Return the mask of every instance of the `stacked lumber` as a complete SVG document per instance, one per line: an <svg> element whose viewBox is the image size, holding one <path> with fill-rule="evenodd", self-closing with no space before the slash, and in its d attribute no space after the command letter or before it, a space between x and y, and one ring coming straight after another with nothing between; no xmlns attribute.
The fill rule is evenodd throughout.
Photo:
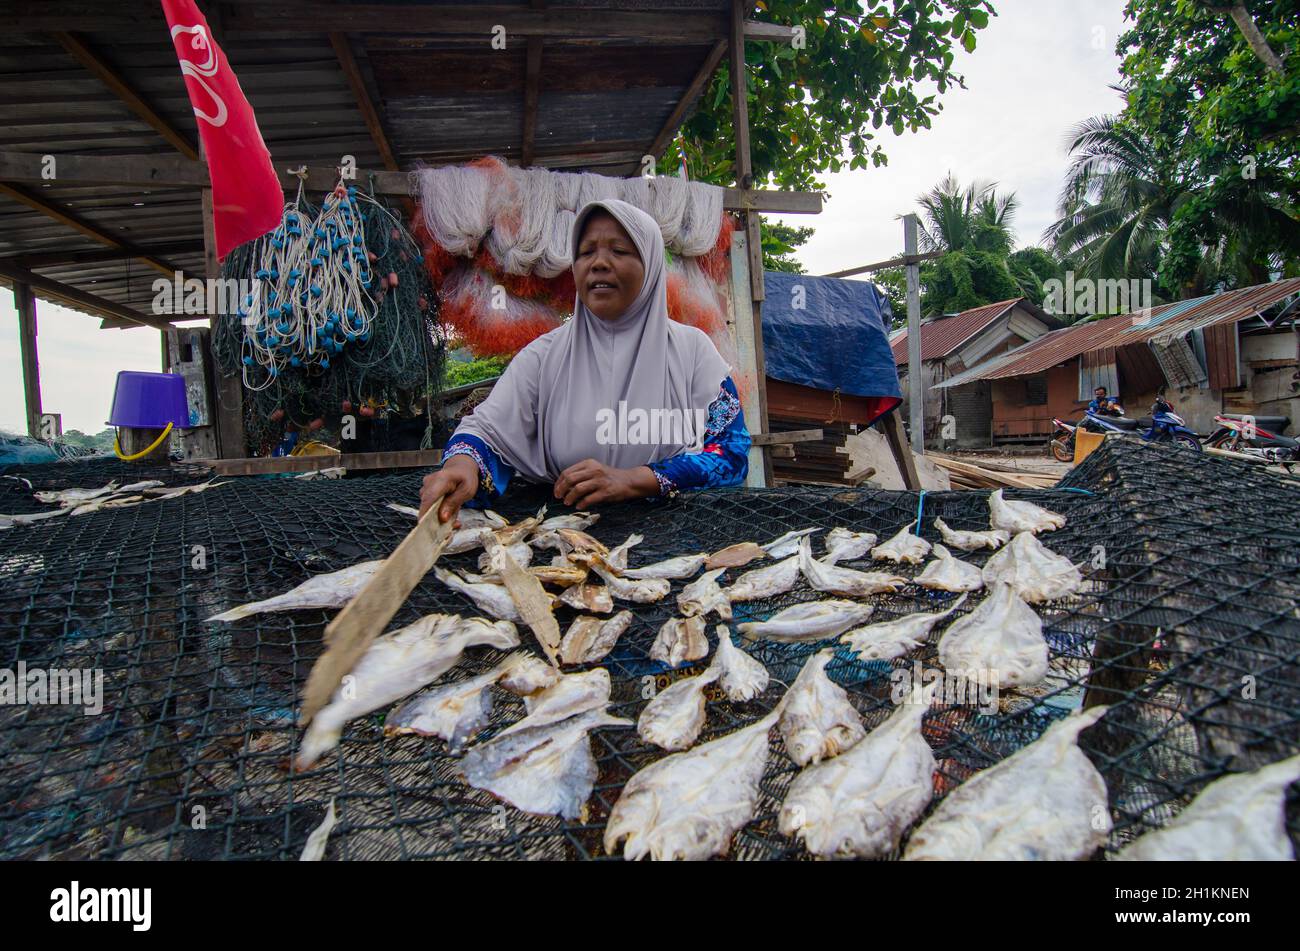
<svg viewBox="0 0 1300 951"><path fill-rule="evenodd" d="M820 420L812 422L805 418L769 414L769 430L775 433L818 428L823 429L823 439L814 441L794 443L792 457L773 454L773 478L783 481L840 484L855 484L848 478L851 459L844 449L849 430L848 424L840 422L827 423Z"/></svg>
<svg viewBox="0 0 1300 951"><path fill-rule="evenodd" d="M948 473L954 489L1042 488L1048 488L1055 485L1059 477L1054 474L1018 469L994 463L983 462L978 464L963 461L937 453L927 453L928 458Z"/></svg>

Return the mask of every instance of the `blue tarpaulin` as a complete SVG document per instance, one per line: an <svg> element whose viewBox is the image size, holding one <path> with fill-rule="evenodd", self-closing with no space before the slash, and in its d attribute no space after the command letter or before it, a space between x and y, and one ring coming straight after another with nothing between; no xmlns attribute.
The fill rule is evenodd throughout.
<svg viewBox="0 0 1300 951"><path fill-rule="evenodd" d="M902 398L895 362L888 340L888 328L893 315L886 295L869 282L776 272L764 272L765 298L761 308L766 375L774 379L827 391L877 399L881 415L898 405Z"/></svg>

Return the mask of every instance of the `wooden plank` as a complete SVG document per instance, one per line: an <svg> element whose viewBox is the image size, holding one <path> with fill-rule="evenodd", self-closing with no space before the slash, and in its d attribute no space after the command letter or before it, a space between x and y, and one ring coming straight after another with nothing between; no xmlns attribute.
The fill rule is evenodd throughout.
<svg viewBox="0 0 1300 951"><path fill-rule="evenodd" d="M166 330L170 325L164 318L136 311L106 299L44 276L0 259L0 279L12 283L19 282L28 284L48 299L60 301L75 307L130 322L131 326L148 326Z"/></svg>
<svg viewBox="0 0 1300 951"><path fill-rule="evenodd" d="M773 446L818 441L824 438L822 429L809 429L808 430L788 431L751 434L752 444L758 446Z"/></svg>
<svg viewBox="0 0 1300 951"><path fill-rule="evenodd" d="M28 435L40 439L40 420L42 412L37 345L36 301L30 284L14 282L13 290L18 318L21 361Z"/></svg>
<svg viewBox="0 0 1300 951"><path fill-rule="evenodd" d="M727 50L727 40L721 39L716 42L685 92L671 113L649 148L648 153L657 159L661 157L684 118L687 112L707 87Z"/></svg>
<svg viewBox="0 0 1300 951"><path fill-rule="evenodd" d="M52 35L68 53L94 75L144 122L156 131L183 155L192 160L198 160L198 151L192 142L140 96L124 78L103 59L102 55L90 47L86 40L75 32L55 31Z"/></svg>
<svg viewBox="0 0 1300 951"><path fill-rule="evenodd" d="M303 456L199 459L196 463L212 467L216 474L224 476L236 476L302 472L338 467L350 470L370 470L433 467L441 461L441 452L437 450L405 450L393 451Z"/></svg>
<svg viewBox="0 0 1300 951"><path fill-rule="evenodd" d="M437 513L442 499L440 496L359 593L327 627L323 637L328 647L314 665L304 690L304 698L299 723L305 726L328 701L337 687L404 603L412 590L434 565L450 539L455 520L440 523Z"/></svg>
<svg viewBox="0 0 1300 951"><path fill-rule="evenodd" d="M767 42L773 42L783 44L791 44L797 34L793 27L773 23L757 21L744 21L744 37L746 41Z"/></svg>
<svg viewBox="0 0 1300 951"><path fill-rule="evenodd" d="M899 413L895 411L887 414L882 421L883 430L890 448L898 465L904 483L908 490L918 491L922 488L911 449L908 445Z"/></svg>
<svg viewBox="0 0 1300 951"><path fill-rule="evenodd" d="M373 101L366 87L346 32L330 31L329 38L337 59L352 91L363 120L385 166L390 171L398 170L400 166Z"/></svg>
<svg viewBox="0 0 1300 951"><path fill-rule="evenodd" d="M0 193L72 229L85 236L113 248L127 250L144 263L170 277L182 269L168 261L157 258L140 251L132 244L112 236L94 224L72 211L56 203L40 197L21 187L0 182Z"/></svg>
<svg viewBox="0 0 1300 951"><path fill-rule="evenodd" d="M919 265L914 263L906 267L906 299L908 332L907 347L909 362L908 382L909 386L908 397L912 450L919 455L924 455L924 371L922 357L922 339L920 325L920 298ZM915 257L918 249L919 220L915 214L904 215L904 250L906 256ZM907 462L913 464L910 455Z"/></svg>
<svg viewBox="0 0 1300 951"><path fill-rule="evenodd" d="M859 274L868 273L889 268L914 264L942 257L945 252L936 251L910 255L905 255L884 261L829 273L822 276L836 278L841 278Z"/></svg>
<svg viewBox="0 0 1300 951"><path fill-rule="evenodd" d="M133 250L116 248L76 251L58 251L21 254L8 259L25 268L57 267L78 264L91 264L122 261L135 257L140 253L161 258L171 255L183 255L203 252L202 240L189 240L152 245L136 245Z"/></svg>
<svg viewBox="0 0 1300 951"><path fill-rule="evenodd" d="M535 145L543 40L539 37L530 37L527 41L525 76L525 88L521 156L520 162L523 167L532 166L535 155Z"/></svg>
<svg viewBox="0 0 1300 951"><path fill-rule="evenodd" d="M212 372L213 389L209 403L214 414L218 450L223 458L241 458L247 450L244 426L242 380L239 375L228 377L222 375L214 363ZM212 190L204 187L201 192L205 269L207 278L220 278L220 271L215 233ZM209 317L209 340L214 339L217 322L223 319L239 319L235 316L212 313Z"/></svg>

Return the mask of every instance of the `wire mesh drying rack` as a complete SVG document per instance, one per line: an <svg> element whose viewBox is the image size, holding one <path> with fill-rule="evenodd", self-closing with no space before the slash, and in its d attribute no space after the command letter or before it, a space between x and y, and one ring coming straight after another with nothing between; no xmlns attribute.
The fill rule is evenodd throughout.
<svg viewBox="0 0 1300 951"><path fill-rule="evenodd" d="M284 592L309 576L388 554L413 524L385 504L415 502L419 473L330 481L238 479L193 496L22 526L0 533L0 668L102 669L104 710L96 716L68 706L0 706L0 858L295 859L333 797L338 815L327 858L596 858L607 816L628 776L663 755L625 728L592 733L600 777L582 820L531 817L465 784L441 740L382 737L383 710L351 722L338 749L305 774L288 771L299 694L333 611L313 610L261 615L225 625L204 620L234 605ZM1111 704L1108 714L1079 741L1107 781L1114 828L1105 853L1167 820L1217 776L1277 761L1300 750L1300 493L1272 475L1180 448L1111 440L1052 490L1007 491L1067 515L1067 527L1042 537L1050 548L1084 565L1088 584L1080 596L1038 607L1053 658L1047 681L1022 691L1004 691L995 714L971 705L935 706L922 727L937 759L936 801L966 778L1021 748L1079 705ZM841 526L887 536L920 517L923 537L936 541L935 516L960 530L988 527L987 494L790 486L778 489L709 491L611 508L590 532L612 546L634 531L646 538L631 554L634 565L747 540L763 542L796 528ZM612 714L636 718L650 677L661 685L708 663L669 672L647 655L683 581L665 601L633 608L637 620L603 663L613 676ZM772 673L768 691L748 704L711 699L702 743L754 721L772 708L810 654L839 642L793 645L736 640ZM939 627L926 646L891 662L862 662L841 645L828 669L872 728L891 712L891 672L935 668ZM798 843L778 833L776 817L795 768L775 732L757 814L734 838L731 859L805 858ZM157 478L190 485L211 475L189 466L150 472L110 460L9 469L43 489ZM394 618L394 628L430 612L480 613L429 575ZM952 597L909 584L900 594L876 597L875 620L944 607ZM786 596L736 605L736 624L821 596L801 582ZM547 494L533 487L510 493L496 509L513 520L536 511ZM485 672L502 654L475 647L443 681ZM0 495L10 512L42 508L17 480L3 480ZM492 724L482 738L523 715L522 704L500 691ZM1300 842L1300 806L1294 793L1288 805L1288 835ZM473 553L445 559L449 566L473 569ZM560 608L562 630L574 613Z"/></svg>

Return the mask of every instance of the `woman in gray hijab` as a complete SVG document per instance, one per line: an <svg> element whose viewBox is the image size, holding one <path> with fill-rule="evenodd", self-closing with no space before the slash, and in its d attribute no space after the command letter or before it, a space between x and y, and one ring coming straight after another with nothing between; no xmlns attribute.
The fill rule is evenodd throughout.
<svg viewBox="0 0 1300 951"><path fill-rule="evenodd" d="M669 319L663 237L651 216L621 200L588 202L576 216L571 239L577 296L573 318L532 342L513 359L487 399L464 418L445 449L442 468L425 478L421 492L421 514L441 495L440 521L453 519L463 504L484 505L499 497L516 475L528 481L554 483L554 497L575 508L674 493L680 490L739 484L746 478L750 443L730 369L704 331Z"/></svg>

